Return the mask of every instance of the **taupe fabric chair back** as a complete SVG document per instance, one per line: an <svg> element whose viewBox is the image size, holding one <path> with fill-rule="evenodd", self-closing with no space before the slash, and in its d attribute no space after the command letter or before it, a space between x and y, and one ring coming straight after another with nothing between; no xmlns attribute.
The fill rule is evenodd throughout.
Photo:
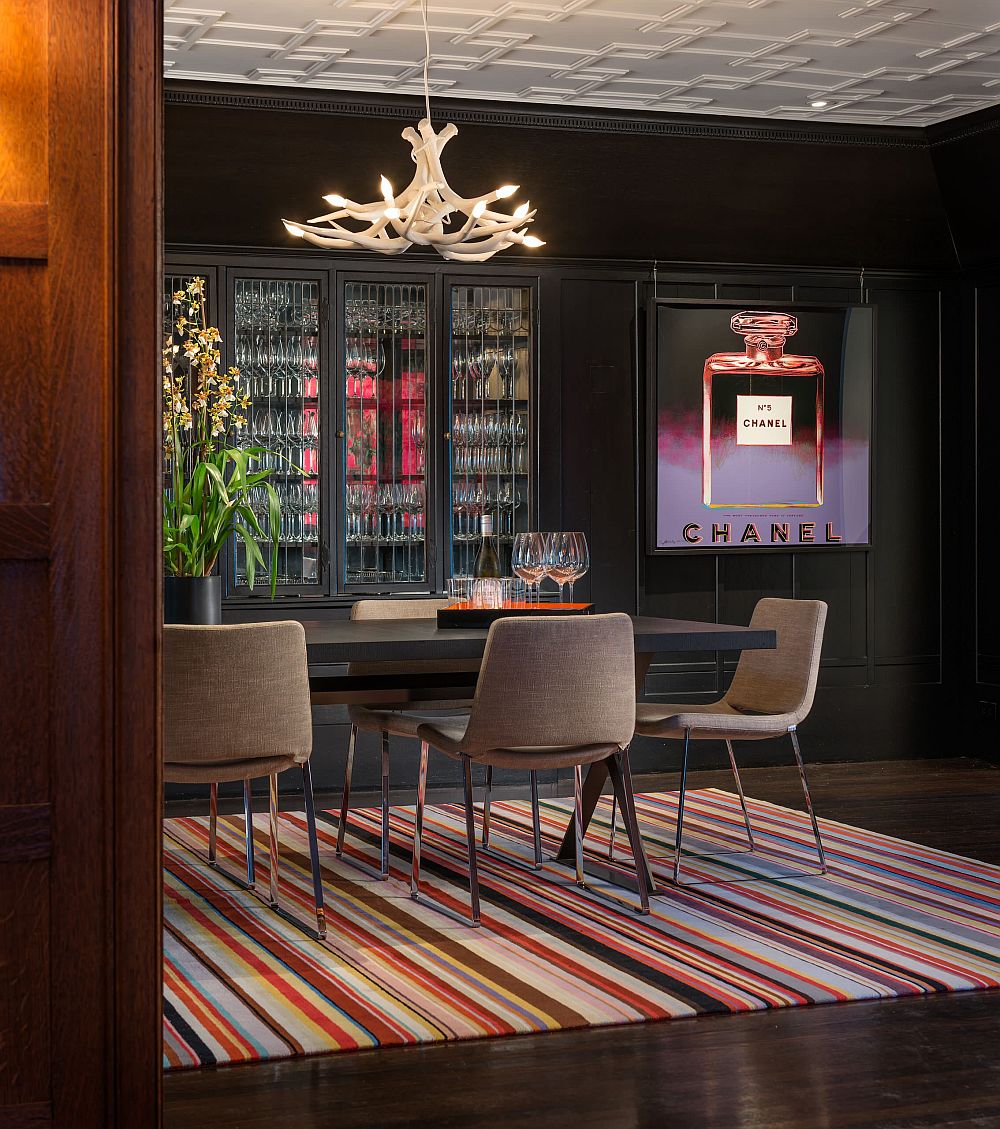
<svg viewBox="0 0 1000 1129"><path fill-rule="evenodd" d="M390 620L435 619L438 609L449 605L453 601L446 599L366 599L357 601L351 608L351 620ZM348 674L357 676L373 674L390 675L411 673L428 674L440 673L475 672L480 668L477 660L409 660L402 662L355 662L348 665Z"/></svg>
<svg viewBox="0 0 1000 1129"><path fill-rule="evenodd" d="M778 648L771 650L746 650L742 652L733 681L724 700L736 709L753 714L793 714L796 724L806 717L812 706L818 675L827 608L825 602L766 598L757 603L749 627L776 630Z"/></svg>
<svg viewBox="0 0 1000 1129"><path fill-rule="evenodd" d="M163 734L164 762L177 764L241 762L287 756L300 763L308 760L312 747L312 724L305 633L301 623L288 621L220 626L165 626L163 632Z"/></svg>
<svg viewBox="0 0 1000 1129"><path fill-rule="evenodd" d="M452 601L448 599L360 599L351 607L351 620L393 620L435 618L438 609L448 606Z"/></svg>
<svg viewBox="0 0 1000 1129"><path fill-rule="evenodd" d="M490 628L469 724L462 742L462 750L474 755L493 749L536 747L576 747L608 743L625 749L633 737L635 715L634 634L628 615L616 614L551 618L518 617L495 621Z"/></svg>

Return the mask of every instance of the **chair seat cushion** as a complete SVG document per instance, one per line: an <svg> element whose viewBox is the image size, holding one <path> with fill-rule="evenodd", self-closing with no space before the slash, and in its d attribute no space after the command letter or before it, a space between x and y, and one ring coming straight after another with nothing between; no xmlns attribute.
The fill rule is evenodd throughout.
<svg viewBox="0 0 1000 1129"><path fill-rule="evenodd" d="M653 702L639 702L636 707L636 734L648 737L671 739L682 739L686 729L690 729L692 739L739 740L765 739L783 735L796 720L792 714L763 715L742 712L723 700L717 702L700 704L677 704Z"/></svg>
<svg viewBox="0 0 1000 1129"><path fill-rule="evenodd" d="M617 744L595 744L584 746L541 746L493 749L470 755L473 761L494 766L527 770L567 767L599 761L622 751ZM462 754L461 746L468 724L468 716L451 719L425 720L417 729L417 737L449 756L458 759Z"/></svg>
<svg viewBox="0 0 1000 1129"><path fill-rule="evenodd" d="M204 761L178 763L164 762L163 780L172 783L220 783L261 778L287 770L303 763L290 756L249 758L243 761L231 761L224 763L215 763Z"/></svg>
<svg viewBox="0 0 1000 1129"><path fill-rule="evenodd" d="M395 736L416 739L418 727L423 723L438 720L445 721L451 719L446 717L437 719L432 716L410 712L415 709L428 711L463 708L461 702L451 702L407 703L406 711L391 709L376 709L359 705L349 706L348 715L352 724L365 731L385 731ZM461 724L464 731L467 715L456 718Z"/></svg>

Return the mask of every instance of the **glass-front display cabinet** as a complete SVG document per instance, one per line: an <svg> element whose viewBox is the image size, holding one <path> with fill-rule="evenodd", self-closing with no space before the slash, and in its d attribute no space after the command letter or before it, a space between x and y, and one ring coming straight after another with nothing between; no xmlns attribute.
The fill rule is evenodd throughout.
<svg viewBox="0 0 1000 1129"><path fill-rule="evenodd" d="M429 568L427 511L429 501L427 446L429 414L434 404L427 378L429 368L428 287L426 283L347 281L343 287L342 350L343 424L337 436L342 442L342 518L341 575L345 591L385 587L427 590L432 581Z"/></svg>
<svg viewBox="0 0 1000 1129"><path fill-rule="evenodd" d="M308 599L333 606L363 594L441 592L447 577L471 574L480 539L482 515L491 514L502 567L508 570L514 534L532 527L535 417L536 287L532 280L509 281L490 273L456 276L437 266L418 271L373 268L371 263L320 262L313 256L284 256L268 260L238 255L206 255L203 263L187 254L167 259L166 294L197 273L207 278L210 316L222 331L225 363L239 367L253 404L240 443L267 448L259 469L269 469L281 502L277 598ZM222 565L227 602L268 601L268 586L260 571L252 593L246 583L245 548L234 542ZM263 528L268 529L264 490L254 502Z"/></svg>
<svg viewBox="0 0 1000 1129"><path fill-rule="evenodd" d="M248 447L263 448L268 452L251 459L251 470L266 470L280 500L281 514L278 544L277 584L279 593L325 592L324 547L326 538L321 448L322 408L325 395L321 373L323 338L320 323L322 279L304 277L258 277L234 272L230 278L228 343L252 401L248 427L239 434L239 442ZM230 591L237 596L247 593L245 546L234 540L230 555ZM250 503L265 534L274 536L269 526L267 496L263 487L256 487Z"/></svg>
<svg viewBox="0 0 1000 1129"><path fill-rule="evenodd" d="M471 575L480 540L481 516L490 513L502 572L510 573L511 548L516 532L529 529L530 474L532 315L532 290L527 287L499 287L480 285L450 285L449 385L451 453L450 496L452 515L449 540L450 576Z"/></svg>

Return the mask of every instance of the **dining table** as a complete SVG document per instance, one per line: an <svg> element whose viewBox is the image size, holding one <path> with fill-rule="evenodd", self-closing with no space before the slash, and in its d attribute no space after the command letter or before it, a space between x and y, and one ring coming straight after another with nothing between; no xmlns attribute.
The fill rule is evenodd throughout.
<svg viewBox="0 0 1000 1129"><path fill-rule="evenodd" d="M398 700L400 689L414 685L414 676L379 672L378 665L414 661L477 659L483 656L489 629L439 627L432 617L391 620L304 620L310 680L314 701L346 703L351 701ZM721 623L633 615L636 691L641 698L649 667L657 654L740 652L744 650L773 649L777 644L776 631ZM583 826L587 829L609 776L605 762L590 764L583 785ZM450 697L457 688L470 698L476 675L459 675L449 676L440 692ZM571 864L574 856L574 829L571 817L555 859ZM622 881L621 869L588 860L588 871L600 877ZM363 673L346 671L348 663L364 664ZM431 691L429 685L419 688L420 699L426 701Z"/></svg>

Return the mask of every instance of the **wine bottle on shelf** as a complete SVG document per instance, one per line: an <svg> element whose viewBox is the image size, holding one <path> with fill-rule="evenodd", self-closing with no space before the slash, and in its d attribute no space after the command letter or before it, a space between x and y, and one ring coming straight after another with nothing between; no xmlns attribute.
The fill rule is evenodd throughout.
<svg viewBox="0 0 1000 1129"><path fill-rule="evenodd" d="M474 565L473 576L478 579L493 578L499 578L501 574L498 556L494 543L491 514L483 514L480 519L482 540Z"/></svg>

